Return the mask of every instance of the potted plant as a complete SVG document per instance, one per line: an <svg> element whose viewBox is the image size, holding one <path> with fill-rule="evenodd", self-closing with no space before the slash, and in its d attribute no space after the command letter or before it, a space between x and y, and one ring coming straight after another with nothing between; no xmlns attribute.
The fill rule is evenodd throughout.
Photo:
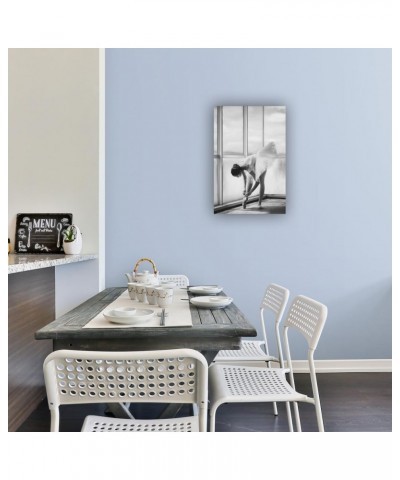
<svg viewBox="0 0 400 480"><path fill-rule="evenodd" d="M70 225L63 233L63 248L65 254L80 254L82 247L82 235L79 229L76 225Z"/></svg>

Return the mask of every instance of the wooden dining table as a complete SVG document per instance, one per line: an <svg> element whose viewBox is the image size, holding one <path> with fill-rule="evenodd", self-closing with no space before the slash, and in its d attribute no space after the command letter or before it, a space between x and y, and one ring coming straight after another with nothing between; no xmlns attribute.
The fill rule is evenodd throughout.
<svg viewBox="0 0 400 480"><path fill-rule="evenodd" d="M126 287L116 287L103 290L72 310L35 332L35 339L40 340L53 340L53 350L67 349L105 351L131 351L171 349L180 348L191 348L202 352L210 364L219 350L228 349L240 349L241 337L255 337L258 333L237 306L233 303L222 309L214 309L198 308L190 303L190 311L192 318L192 326L154 328L150 327L118 328L83 328L88 322L96 316L125 291ZM192 297L190 291L187 296Z"/></svg>
<svg viewBox="0 0 400 480"><path fill-rule="evenodd" d="M192 321L192 326L166 327L156 328L152 327L114 328L82 328L127 290L126 287L114 287L103 290L69 312L56 319L39 330L35 332L35 340L52 340L54 350L66 349L77 350L108 351L142 351L184 348L191 348L201 352L210 364L220 350L234 350L240 348L242 337L253 337L257 336L257 331L234 303L220 309L198 308L189 302ZM170 410L166 409L162 416L167 417L174 408L171 404ZM114 413L121 415L122 411L116 412L114 407ZM193 295L188 291L189 300Z"/></svg>

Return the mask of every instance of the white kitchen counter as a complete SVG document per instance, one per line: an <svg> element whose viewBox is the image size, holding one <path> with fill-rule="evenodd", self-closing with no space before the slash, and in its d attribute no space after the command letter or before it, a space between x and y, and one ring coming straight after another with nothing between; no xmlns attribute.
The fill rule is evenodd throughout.
<svg viewBox="0 0 400 480"><path fill-rule="evenodd" d="M43 255L41 254L8 254L8 272L9 274L57 266L97 259L99 255L93 254L66 255L62 254Z"/></svg>

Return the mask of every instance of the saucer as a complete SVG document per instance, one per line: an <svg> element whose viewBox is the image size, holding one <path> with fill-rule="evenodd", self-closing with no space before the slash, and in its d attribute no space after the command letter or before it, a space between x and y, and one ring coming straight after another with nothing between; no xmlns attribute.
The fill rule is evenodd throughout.
<svg viewBox="0 0 400 480"><path fill-rule="evenodd" d="M196 294L205 295L215 295L219 293L223 290L223 287L219 286L194 286L188 288L189 292Z"/></svg>

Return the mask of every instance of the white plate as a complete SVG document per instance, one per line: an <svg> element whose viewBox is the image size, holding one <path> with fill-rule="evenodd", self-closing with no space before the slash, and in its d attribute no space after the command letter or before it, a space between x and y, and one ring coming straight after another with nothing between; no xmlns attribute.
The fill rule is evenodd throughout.
<svg viewBox="0 0 400 480"><path fill-rule="evenodd" d="M118 316L110 315L111 312L103 313L104 317L109 321L113 323L128 325L132 325L146 321L154 316L154 310L148 309L136 309L136 314L128 317L122 317Z"/></svg>
<svg viewBox="0 0 400 480"><path fill-rule="evenodd" d="M230 297L224 297L204 296L199 297L194 297L189 300L194 305L198 307L206 308L210 309L215 308L223 308L229 305L234 300Z"/></svg>
<svg viewBox="0 0 400 480"><path fill-rule="evenodd" d="M130 317L136 314L136 310L138 309L131 307L119 307L121 308L117 308L108 312L108 315L114 317L114 316L123 317Z"/></svg>
<svg viewBox="0 0 400 480"><path fill-rule="evenodd" d="M215 295L219 293L223 290L223 287L217 286L193 286L188 289L191 293L203 295L207 294L208 295Z"/></svg>

